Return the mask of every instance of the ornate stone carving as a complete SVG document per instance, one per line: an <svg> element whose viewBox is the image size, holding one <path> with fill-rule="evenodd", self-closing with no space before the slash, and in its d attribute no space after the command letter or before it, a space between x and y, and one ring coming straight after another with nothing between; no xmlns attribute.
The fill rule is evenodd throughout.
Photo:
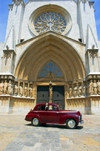
<svg viewBox="0 0 100 151"><path fill-rule="evenodd" d="M11 58L11 52L8 51L10 50L4 52L4 58L8 58L6 59Z"/></svg>
<svg viewBox="0 0 100 151"><path fill-rule="evenodd" d="M92 57L93 58L97 58L98 56L98 50L89 50L90 58Z"/></svg>
<svg viewBox="0 0 100 151"><path fill-rule="evenodd" d="M21 82L19 89L19 95L22 96L23 96L23 84Z"/></svg>
<svg viewBox="0 0 100 151"><path fill-rule="evenodd" d="M15 86L15 93L14 91L16 97L18 94L18 83L16 83Z"/></svg>
<svg viewBox="0 0 100 151"><path fill-rule="evenodd" d="M97 84L95 79L94 82L94 95L97 95Z"/></svg>
<svg viewBox="0 0 100 151"><path fill-rule="evenodd" d="M13 87L10 79L8 86L8 94L11 95L13 94Z"/></svg>
<svg viewBox="0 0 100 151"><path fill-rule="evenodd" d="M100 80L98 80L97 85L97 92L99 96L100 94Z"/></svg>
<svg viewBox="0 0 100 151"><path fill-rule="evenodd" d="M8 85L7 80L5 80L4 87L4 94L7 94L8 90Z"/></svg>
<svg viewBox="0 0 100 151"><path fill-rule="evenodd" d="M84 92L82 92L84 97L86 94L86 88L84 84L82 91Z"/></svg>
<svg viewBox="0 0 100 151"><path fill-rule="evenodd" d="M18 6L19 5L21 4L24 5L24 0L13 0L13 3Z"/></svg>
<svg viewBox="0 0 100 151"><path fill-rule="evenodd" d="M78 96L77 95L77 86L75 86L74 89L74 97Z"/></svg>
<svg viewBox="0 0 100 151"><path fill-rule="evenodd" d="M88 96L91 95L95 94L94 93L94 89L93 88L94 85L91 79L89 84L88 82L87 92L88 90Z"/></svg>
<svg viewBox="0 0 100 151"><path fill-rule="evenodd" d="M57 13L53 12L49 12L51 11L47 12L46 12L37 17L35 21L35 28L36 32L40 33L38 34L45 33L47 31L54 31L60 33L60 34L64 32L66 28L66 22L65 18L61 15Z"/></svg>
<svg viewBox="0 0 100 151"><path fill-rule="evenodd" d="M78 93L80 98L82 95L82 86L79 86Z"/></svg>
<svg viewBox="0 0 100 151"><path fill-rule="evenodd" d="M33 85L30 85L29 90L29 97L33 97L33 95L32 92L33 94L32 86Z"/></svg>
<svg viewBox="0 0 100 151"><path fill-rule="evenodd" d="M1 96L4 92L4 85L3 81L1 81L0 86L0 94Z"/></svg>
<svg viewBox="0 0 100 151"><path fill-rule="evenodd" d="M72 88L70 86L69 91L69 97L72 97Z"/></svg>
<svg viewBox="0 0 100 151"><path fill-rule="evenodd" d="M13 4L9 5L9 10L12 10L13 8Z"/></svg>
<svg viewBox="0 0 100 151"><path fill-rule="evenodd" d="M28 87L26 83L25 85L24 92L24 96L27 97L28 95Z"/></svg>

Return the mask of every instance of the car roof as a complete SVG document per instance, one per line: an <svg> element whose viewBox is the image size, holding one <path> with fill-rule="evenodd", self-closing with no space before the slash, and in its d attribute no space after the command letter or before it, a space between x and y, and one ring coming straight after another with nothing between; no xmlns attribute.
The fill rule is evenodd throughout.
<svg viewBox="0 0 100 151"><path fill-rule="evenodd" d="M38 105L37 103L37 107L39 105L47 105L45 104L52 105L58 105L55 103L39 103Z"/></svg>

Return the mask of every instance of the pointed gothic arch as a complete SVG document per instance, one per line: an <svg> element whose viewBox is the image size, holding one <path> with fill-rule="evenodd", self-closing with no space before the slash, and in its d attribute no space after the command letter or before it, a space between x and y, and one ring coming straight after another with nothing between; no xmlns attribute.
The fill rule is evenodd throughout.
<svg viewBox="0 0 100 151"><path fill-rule="evenodd" d="M76 79L81 79L85 77L85 70L83 62L76 50L67 42L65 37L53 32L49 32L32 39L33 41L30 46L26 49L20 57L20 58L17 64L15 72L15 76L19 79L22 79L32 81L37 81L37 78L40 71L44 64L51 60L55 62L59 67L62 71L64 79L64 81L70 81Z"/></svg>

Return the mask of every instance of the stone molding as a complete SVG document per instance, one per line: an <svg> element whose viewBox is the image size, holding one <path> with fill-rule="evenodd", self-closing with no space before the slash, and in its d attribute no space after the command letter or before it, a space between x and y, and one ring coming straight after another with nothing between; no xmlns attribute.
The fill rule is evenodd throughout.
<svg viewBox="0 0 100 151"><path fill-rule="evenodd" d="M10 4L9 6L9 10L11 10L11 12L13 8L13 4Z"/></svg>
<svg viewBox="0 0 100 151"><path fill-rule="evenodd" d="M13 4L17 5L17 6L21 4L21 5L25 5L25 4L24 0L12 0L13 2Z"/></svg>
<svg viewBox="0 0 100 151"><path fill-rule="evenodd" d="M90 59L91 58L98 58L98 50L89 50Z"/></svg>

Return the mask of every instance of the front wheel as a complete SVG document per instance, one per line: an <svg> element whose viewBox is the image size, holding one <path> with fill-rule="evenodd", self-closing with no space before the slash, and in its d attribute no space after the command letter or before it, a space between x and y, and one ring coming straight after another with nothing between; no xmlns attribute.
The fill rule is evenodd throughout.
<svg viewBox="0 0 100 151"><path fill-rule="evenodd" d="M32 125L34 126L38 126L40 123L38 118L33 118L31 122Z"/></svg>
<svg viewBox="0 0 100 151"><path fill-rule="evenodd" d="M75 120L73 119L68 119L67 121L66 119L66 124L67 128L72 129L76 128L77 124Z"/></svg>

